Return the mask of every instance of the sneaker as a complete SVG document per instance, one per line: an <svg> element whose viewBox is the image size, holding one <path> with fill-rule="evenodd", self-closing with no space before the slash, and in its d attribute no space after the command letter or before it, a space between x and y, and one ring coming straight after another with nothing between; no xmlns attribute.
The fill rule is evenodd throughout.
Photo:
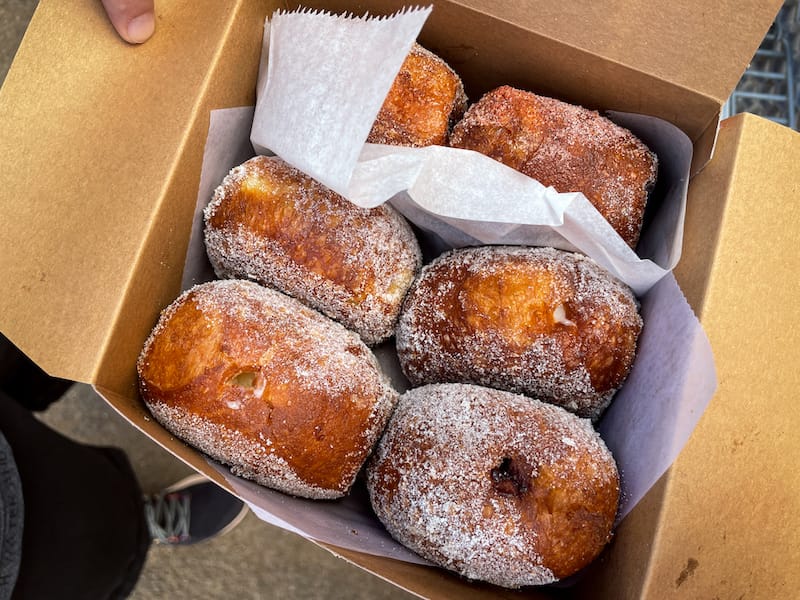
<svg viewBox="0 0 800 600"><path fill-rule="evenodd" d="M145 516L152 537L155 543L174 545L187 545L202 542L229 531L243 519L247 512L247 507L243 502L200 474L195 474L185 478L159 493L145 498Z"/></svg>

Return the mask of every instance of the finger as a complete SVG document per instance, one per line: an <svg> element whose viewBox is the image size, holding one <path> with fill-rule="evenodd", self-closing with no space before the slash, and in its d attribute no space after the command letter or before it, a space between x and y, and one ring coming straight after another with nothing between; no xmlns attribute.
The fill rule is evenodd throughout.
<svg viewBox="0 0 800 600"><path fill-rule="evenodd" d="M118 33L125 41L135 44L143 43L153 35L155 28L154 0L101 0L112 24Z"/></svg>

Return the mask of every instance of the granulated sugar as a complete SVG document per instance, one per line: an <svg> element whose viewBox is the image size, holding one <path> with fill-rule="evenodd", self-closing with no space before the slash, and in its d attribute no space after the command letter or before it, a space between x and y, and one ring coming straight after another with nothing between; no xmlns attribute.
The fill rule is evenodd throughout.
<svg viewBox="0 0 800 600"><path fill-rule="evenodd" d="M618 474L612 456L589 423L559 408L507 392L460 384L439 384L416 388L403 395L367 468L367 482L375 512L394 537L429 560L470 577L509 587L553 582L565 568L579 568L593 558L610 536L619 490ZM552 540L556 527L569 535L556 544ZM599 527L593 536L585 534L593 527ZM577 516L596 509L594 516ZM558 499L549 504L551 491ZM573 520L587 519L579 527ZM592 546L588 552L580 544Z"/></svg>
<svg viewBox="0 0 800 600"><path fill-rule="evenodd" d="M585 256L547 248L505 247L496 246L457 250L443 255L425 267L406 298L397 329L397 351L404 372L413 384L444 382L474 383L521 393L564 406L583 416L597 417L625 379L635 356L636 340L641 327L637 301L630 290Z"/></svg>
<svg viewBox="0 0 800 600"><path fill-rule="evenodd" d="M275 157L258 156L233 169L216 190L212 200L205 210L205 239L208 255L218 277L250 279L289 294L357 332L370 345L391 336L403 297L421 265L421 253L410 225L388 204L372 209L360 208Z"/></svg>
<svg viewBox="0 0 800 600"><path fill-rule="evenodd" d="M260 484L292 495L315 499L330 499L343 496L341 492L320 488L302 480L284 459L274 454L274 450L257 443L236 431L175 406L170 406L165 403L157 402L148 405L157 421L169 429L175 436L221 462L230 466L233 474L255 481ZM351 480L340 482L340 486L350 488Z"/></svg>
<svg viewBox="0 0 800 600"><path fill-rule="evenodd" d="M634 249L639 238L646 201L657 176L657 157L628 130L588 109L507 86L503 86L488 93L470 108L454 129L451 139L452 146L481 152L560 192L582 192L627 243Z"/></svg>
<svg viewBox="0 0 800 600"><path fill-rule="evenodd" d="M377 116L367 139L368 143L420 147L446 144L452 124L462 117L467 105L467 99L461 79L441 58L416 43L403 64Z"/></svg>
<svg viewBox="0 0 800 600"><path fill-rule="evenodd" d="M165 310L144 347L137 364L143 399L161 424L177 436L232 467L232 471L288 493L313 497L337 497L345 494L385 424L398 396L382 373L374 355L354 333L282 293L246 281L226 280L199 285L184 293Z"/></svg>

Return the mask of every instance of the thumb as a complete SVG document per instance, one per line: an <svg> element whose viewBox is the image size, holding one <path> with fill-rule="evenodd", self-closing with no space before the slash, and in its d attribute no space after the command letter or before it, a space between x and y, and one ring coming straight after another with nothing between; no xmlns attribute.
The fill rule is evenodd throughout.
<svg viewBox="0 0 800 600"><path fill-rule="evenodd" d="M155 28L154 0L101 0L109 19L121 38L130 43L135 44L143 43L153 35Z"/></svg>

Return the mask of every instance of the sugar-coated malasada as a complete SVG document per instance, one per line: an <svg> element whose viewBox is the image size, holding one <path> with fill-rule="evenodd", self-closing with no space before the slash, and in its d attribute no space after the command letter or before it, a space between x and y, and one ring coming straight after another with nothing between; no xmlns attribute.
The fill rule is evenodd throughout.
<svg viewBox="0 0 800 600"><path fill-rule="evenodd" d="M249 279L291 295L355 331L369 344L378 343L392 334L402 301L421 264L421 253L413 231L403 217L387 204L367 210L357 206L276 157L257 156L232 170L217 189L205 212L205 242L208 255L218 277Z"/></svg>
<svg viewBox="0 0 800 600"><path fill-rule="evenodd" d="M450 251L425 266L406 298L396 333L397 351L401 366L413 385L443 382L472 383L517 392L559 405L582 416L597 418L627 377L633 362L642 322L635 297L630 289L584 255L547 248L488 246Z"/></svg>
<svg viewBox="0 0 800 600"><path fill-rule="evenodd" d="M434 145L446 145L452 125L461 118L466 108L467 100L460 77L438 56L415 43L403 64L386 98L367 139L369 143L418 147Z"/></svg>
<svg viewBox="0 0 800 600"><path fill-rule="evenodd" d="M427 559L468 577L512 588L550 583L571 575L594 559L610 539L619 499L619 474L612 456L589 422L557 407L511 393L472 385L434 384L404 393L367 467L367 483L373 508L392 536Z"/></svg>
<svg viewBox="0 0 800 600"><path fill-rule="evenodd" d="M194 286L165 309L144 346L137 364L141 396L152 414L172 434L230 467L233 473L289 494L311 498L336 498L346 494L385 425L398 396L382 374L374 356L357 335L291 297L249 281L225 280Z"/></svg>

